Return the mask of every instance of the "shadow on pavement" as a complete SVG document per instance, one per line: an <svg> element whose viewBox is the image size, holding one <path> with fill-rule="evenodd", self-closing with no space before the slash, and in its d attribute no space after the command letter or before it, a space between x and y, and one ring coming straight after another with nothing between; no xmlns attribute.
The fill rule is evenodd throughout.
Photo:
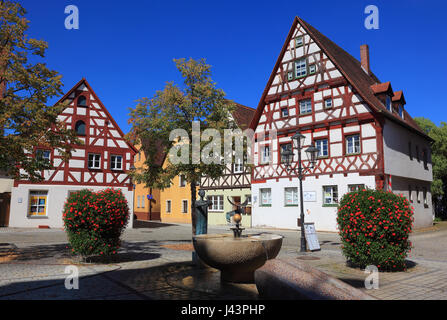
<svg viewBox="0 0 447 320"><path fill-rule="evenodd" d="M133 228L137 229L144 228L160 228L164 227L175 226L175 224L171 224L158 222L154 221L136 220L134 220L133 227Z"/></svg>
<svg viewBox="0 0 447 320"><path fill-rule="evenodd" d="M216 283L212 291L208 286L205 291L201 286L188 288L184 283L183 279L188 279L203 271L203 269L197 269L190 261L180 263L170 263L146 268L113 270L79 277L79 289L68 290L65 286L66 278L42 280L22 281L8 284L0 287L0 299L37 299L41 300L62 299L140 299L177 300L230 299L234 300L243 299L257 299L257 291L249 290L241 286Z"/></svg>

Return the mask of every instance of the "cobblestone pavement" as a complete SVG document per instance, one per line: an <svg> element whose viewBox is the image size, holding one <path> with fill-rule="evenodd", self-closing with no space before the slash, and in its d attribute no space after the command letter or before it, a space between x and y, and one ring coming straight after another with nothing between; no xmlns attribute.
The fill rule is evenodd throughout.
<svg viewBox="0 0 447 320"><path fill-rule="evenodd" d="M126 230L123 236L123 248L115 259L107 263L81 263L71 256L63 230L44 230L0 228L0 299L212 299L258 299L255 284L221 285L219 279L219 272L213 269L198 269L192 264L191 227L187 225L175 225L152 223L140 225L138 229ZM380 273L379 290L364 290L364 279L368 275L361 270L347 267L340 250L338 235L334 233L317 233L323 250L302 255L298 252L300 235L298 231L276 230L261 230L281 234L285 237L279 257L293 257L301 259L321 270L330 274L366 291L371 295L381 299L447 299L447 253L443 247L447 237L447 224L442 224L424 232L416 232L412 237L414 248L409 258L414 264L407 272L387 273ZM66 290L65 285L67 274L65 270L68 265L77 265L79 272L79 290ZM208 233L228 232L226 227L212 227ZM260 230L249 229L245 232L256 232Z"/></svg>

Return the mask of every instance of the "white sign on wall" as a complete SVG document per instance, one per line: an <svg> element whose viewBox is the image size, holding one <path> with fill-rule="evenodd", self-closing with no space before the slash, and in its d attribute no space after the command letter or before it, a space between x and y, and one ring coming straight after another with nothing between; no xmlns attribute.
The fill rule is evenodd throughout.
<svg viewBox="0 0 447 320"><path fill-rule="evenodd" d="M303 194L303 201L306 202L316 202L316 191L304 191Z"/></svg>

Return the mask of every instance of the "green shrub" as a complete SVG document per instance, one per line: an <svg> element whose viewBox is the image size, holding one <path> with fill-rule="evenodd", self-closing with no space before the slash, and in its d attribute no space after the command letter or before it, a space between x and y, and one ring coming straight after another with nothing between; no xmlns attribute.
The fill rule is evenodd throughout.
<svg viewBox="0 0 447 320"><path fill-rule="evenodd" d="M95 255L102 255L107 256L115 254L120 246L120 237L128 222L129 216L129 211L126 199L120 189L107 189L96 192L85 189L71 194L65 203L63 216L64 224L73 253L78 254L84 257Z"/></svg>
<svg viewBox="0 0 447 320"><path fill-rule="evenodd" d="M413 220L413 208L404 196L380 190L362 190L348 193L344 195L339 204L337 221L342 244L343 253L350 263L355 266L363 268L369 265L376 265L379 270L394 271L406 269L405 259L411 247L409 236L412 230Z"/></svg>

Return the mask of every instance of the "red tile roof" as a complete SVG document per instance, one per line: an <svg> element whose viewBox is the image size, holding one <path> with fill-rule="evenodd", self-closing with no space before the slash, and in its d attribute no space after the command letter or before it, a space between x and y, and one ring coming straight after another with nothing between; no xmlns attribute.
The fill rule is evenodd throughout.
<svg viewBox="0 0 447 320"><path fill-rule="evenodd" d="M255 109L246 106L233 102L236 106L235 109L232 114L234 119L235 119L237 126L242 130L244 130L248 128L253 117L256 111Z"/></svg>
<svg viewBox="0 0 447 320"><path fill-rule="evenodd" d="M398 92L394 92L394 94L392 98L392 101L395 102L402 101L404 105L405 103L406 105L405 97L404 99L403 91L396 91Z"/></svg>
<svg viewBox="0 0 447 320"><path fill-rule="evenodd" d="M391 87L391 83L390 82L387 82L383 83L377 83L371 86L371 88L375 94L384 93L390 92L391 94L393 92Z"/></svg>

